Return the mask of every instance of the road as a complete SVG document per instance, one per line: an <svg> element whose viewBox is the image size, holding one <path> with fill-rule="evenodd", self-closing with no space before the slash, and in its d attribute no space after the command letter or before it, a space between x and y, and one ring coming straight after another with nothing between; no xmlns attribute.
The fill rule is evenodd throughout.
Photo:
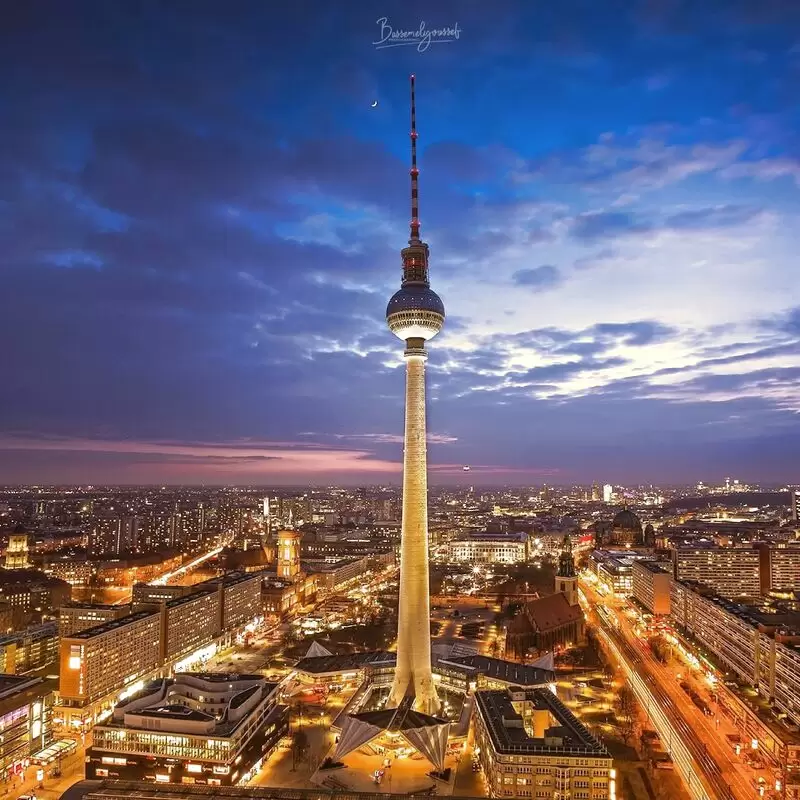
<svg viewBox="0 0 800 800"><path fill-rule="evenodd" d="M42 800L57 800L70 786L84 779L84 767L85 747L78 738L78 749L61 759L61 776L56 778L50 777L51 772L58 762L54 763L42 768L31 766L26 770L22 780L17 778L1 787L0 792L1 800L13 800L22 795L34 795ZM45 776L42 784L36 779L37 769L43 769ZM67 738L62 735L55 738Z"/></svg>
<svg viewBox="0 0 800 800"><path fill-rule="evenodd" d="M598 611L589 618L597 624L611 648L622 660L631 685L656 726L666 730L667 736L664 742L687 782L694 796L701 797L705 794L718 800L753 800L757 795L756 789L742 775L721 741L719 732L709 725L709 720L691 702L676 683L675 676L667 671L642 644L635 633L621 603L609 597L600 598L588 582L582 581L581 587L590 603ZM704 792L698 784L698 778L703 785Z"/></svg>

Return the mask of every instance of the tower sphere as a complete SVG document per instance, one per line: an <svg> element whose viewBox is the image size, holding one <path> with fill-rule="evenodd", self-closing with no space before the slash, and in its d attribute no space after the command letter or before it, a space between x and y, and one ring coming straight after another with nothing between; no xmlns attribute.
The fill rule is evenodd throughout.
<svg viewBox="0 0 800 800"><path fill-rule="evenodd" d="M403 287L394 294L387 305L386 315L388 327L399 339L419 338L425 340L431 339L442 329L445 318L445 309L442 301L432 289L423 285L408 285Z"/></svg>

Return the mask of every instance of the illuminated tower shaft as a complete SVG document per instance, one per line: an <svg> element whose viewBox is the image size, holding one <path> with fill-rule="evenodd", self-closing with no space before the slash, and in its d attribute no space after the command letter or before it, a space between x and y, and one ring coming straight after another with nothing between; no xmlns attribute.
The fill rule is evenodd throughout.
<svg viewBox="0 0 800 800"><path fill-rule="evenodd" d="M419 340L419 347L411 347L413 340L409 340L409 346L405 353L406 365L405 443L403 467L403 497L397 655L397 665L389 705L398 705L406 694L414 694L416 708L427 713L436 713L439 709L439 701L433 684L431 666L429 566L428 550L425 370L426 355L423 340Z"/></svg>
<svg viewBox="0 0 800 800"><path fill-rule="evenodd" d="M401 288L391 299L387 307L387 322L391 331L405 342L406 376L404 461L397 660L394 681L388 702L389 707L396 707L408 696L414 696L414 708L429 714L437 714L441 706L433 683L431 663L429 568L427 509L427 476L425 382L426 340L433 338L442 328L445 317L444 306L437 294L431 290L428 275L428 245L421 240L418 212L418 172L416 158L416 133L414 79L411 75L411 235L408 246L402 251L403 273Z"/></svg>

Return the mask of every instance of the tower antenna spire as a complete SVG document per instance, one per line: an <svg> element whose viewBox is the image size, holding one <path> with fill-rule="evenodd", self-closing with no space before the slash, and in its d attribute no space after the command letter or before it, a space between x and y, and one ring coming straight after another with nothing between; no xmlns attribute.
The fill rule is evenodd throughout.
<svg viewBox="0 0 800 800"><path fill-rule="evenodd" d="M410 171L411 181L411 220L410 225L411 243L416 243L420 241L420 228L418 198L418 179L419 171L417 165L417 150L416 146L418 134L416 128L415 89L415 75L411 73L410 80L411 124L410 138L411 142L411 167Z"/></svg>

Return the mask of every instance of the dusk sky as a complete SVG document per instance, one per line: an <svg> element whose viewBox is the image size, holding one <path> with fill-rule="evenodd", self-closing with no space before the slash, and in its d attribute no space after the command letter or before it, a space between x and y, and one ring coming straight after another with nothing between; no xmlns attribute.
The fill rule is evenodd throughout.
<svg viewBox="0 0 800 800"><path fill-rule="evenodd" d="M400 481L403 423L403 345L385 328L385 303L400 284L400 250L408 240L408 75L416 73L422 238L430 243L430 280L448 309L445 331L428 345L430 484L684 483L733 477L770 483L800 481L800 3L795 0L559 0L555 2L338 2L213 0L54 2L6 2L0 32L0 305L0 483L396 484ZM458 39L378 49L382 17L396 30L459 28Z"/></svg>

